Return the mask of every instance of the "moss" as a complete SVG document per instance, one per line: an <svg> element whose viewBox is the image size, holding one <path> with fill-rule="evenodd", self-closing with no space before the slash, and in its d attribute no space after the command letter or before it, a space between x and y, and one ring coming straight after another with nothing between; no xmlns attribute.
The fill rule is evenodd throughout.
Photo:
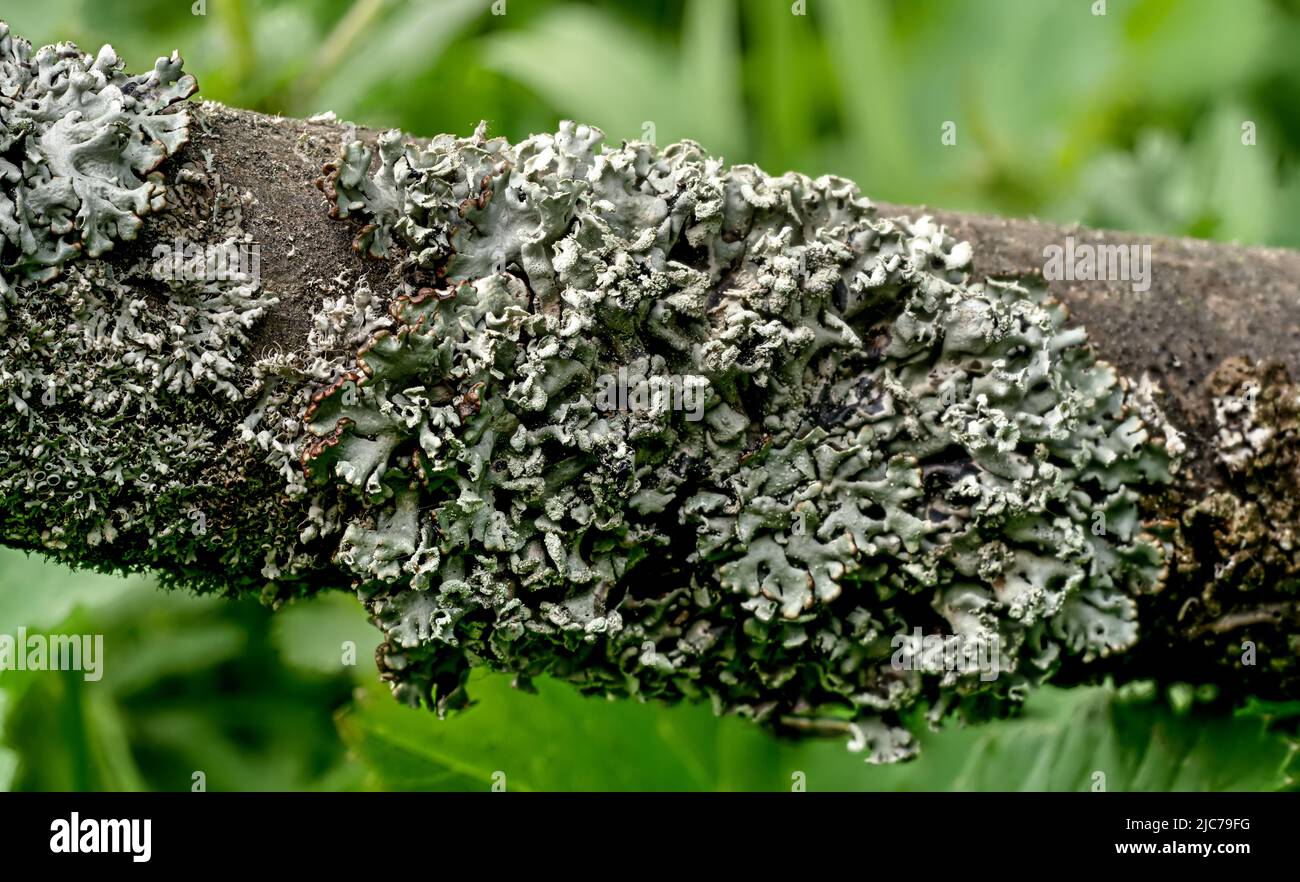
<svg viewBox="0 0 1300 882"><path fill-rule="evenodd" d="M323 387L306 413L302 465L317 493L339 493L342 533L336 554L387 637L379 659L399 698L447 710L463 704L470 667L561 677L594 694L699 700L778 728L852 730L877 762L910 756L915 742L900 720L915 705L976 717L1014 704L1068 657L1091 658L1127 650L1138 637L1136 598L1158 589L1165 574L1164 548L1137 516L1139 493L1168 480L1170 455L1149 395L1096 360L1062 308L1031 283L971 278L971 251L929 221L882 220L849 181L724 167L695 144L601 146L599 130L570 123L512 146L502 139L438 137L423 147L390 132L372 149L350 142L322 182L335 215L357 223L356 251L398 262L411 286L394 294L391 320ZM709 391L701 421L669 408L600 409L596 389L619 371L704 377ZM916 632L991 649L996 677L915 657L923 643L896 639Z"/></svg>

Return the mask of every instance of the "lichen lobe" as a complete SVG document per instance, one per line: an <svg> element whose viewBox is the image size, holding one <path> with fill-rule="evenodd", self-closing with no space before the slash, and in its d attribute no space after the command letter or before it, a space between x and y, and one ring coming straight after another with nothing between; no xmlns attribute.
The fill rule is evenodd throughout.
<svg viewBox="0 0 1300 882"><path fill-rule="evenodd" d="M78 254L99 258L118 241L134 239L145 215L160 210L165 202L165 186L156 171L165 158L174 154L188 139L189 115L182 102L198 89L194 77L183 73L180 56L159 59L151 73L129 76L109 45L92 58L67 42L35 50L0 21L0 235L0 293L11 298L13 277L38 281L53 278L63 264Z"/></svg>
<svg viewBox="0 0 1300 882"><path fill-rule="evenodd" d="M393 327L380 332L312 407L303 462L314 482L353 500L336 553L387 636L379 658L399 697L445 710L462 705L468 668L481 665L527 677L549 673L596 694L699 700L781 729L850 728L876 762L908 757L916 748L906 722L914 707L975 717L1017 702L1066 656L1093 657L1126 650L1137 639L1136 596L1156 590L1165 574L1164 550L1136 514L1140 488L1169 480L1166 438L1137 414L1150 403L1092 353L1061 307L1030 282L970 279L971 251L928 220L880 219L852 183L835 177L769 176L751 166L725 167L695 144L602 146L599 130L570 123L512 146L501 138L440 136L424 147L389 132L375 150L349 142L323 182L333 214L357 224L357 252L400 262L414 286L395 298ZM702 376L708 389L701 420L666 405L601 407L598 380L622 376ZM934 667L904 636L918 628L951 644L994 646L998 677Z"/></svg>

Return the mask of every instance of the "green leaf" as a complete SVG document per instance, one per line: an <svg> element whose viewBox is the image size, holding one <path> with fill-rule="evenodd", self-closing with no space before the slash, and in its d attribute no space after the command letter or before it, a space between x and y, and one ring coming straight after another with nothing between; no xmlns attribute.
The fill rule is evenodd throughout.
<svg viewBox="0 0 1300 882"><path fill-rule="evenodd" d="M69 616L77 606L106 608L128 592L148 583L144 577L135 576L126 578L70 569L48 563L39 556L8 548L0 548L0 633L13 634L20 625L34 631L52 628Z"/></svg>
<svg viewBox="0 0 1300 882"><path fill-rule="evenodd" d="M471 680L470 693L478 703L442 721L428 711L398 705L383 686L371 687L338 717L338 727L347 745L371 769L377 784L387 789L489 790L501 772L508 790L675 790L762 789L767 777L777 787L776 743L757 729L738 719L718 720L703 706L663 708L630 700L613 702L584 697L566 684L540 679L536 696L512 689L505 676L489 675Z"/></svg>
<svg viewBox="0 0 1300 882"><path fill-rule="evenodd" d="M1214 2L1183 2L1179 0L1139 0L1131 5L1114 3L1127 45L1124 82L1139 85L1147 98L1164 101L1199 97L1235 87L1261 72L1289 66L1281 61L1282 55L1267 52L1270 34L1280 18L1267 0L1236 0L1228 6Z"/></svg>
<svg viewBox="0 0 1300 882"><path fill-rule="evenodd" d="M823 27L823 37L838 77L843 106L842 112L856 149L866 154L862 160L868 170L860 184L870 193L885 198L896 198L907 189L906 179L916 170L909 161L908 137L902 121L906 118L906 76L890 30L890 18L886 5L876 0L825 0L824 5L827 19Z"/></svg>
<svg viewBox="0 0 1300 882"><path fill-rule="evenodd" d="M380 639L380 632L370 624L364 609L354 595L332 592L297 601L280 610L272 620L273 637L282 658L286 664L303 671L335 674L348 671L371 680L374 676L373 658ZM344 663L346 651L353 663L350 667ZM345 644L351 644L350 650L345 650Z"/></svg>
<svg viewBox="0 0 1300 882"><path fill-rule="evenodd" d="M312 65L322 69L307 71L307 85L300 88L294 109L299 112L311 113L332 110L342 118L353 118L369 93L395 80L411 78L434 66L447 46L476 19L485 12L490 4L481 0L403 0L392 14L372 26L372 19L363 15L347 20L326 41ZM377 7L385 5L361 0L357 7ZM310 82L317 76L319 85Z"/></svg>
<svg viewBox="0 0 1300 882"><path fill-rule="evenodd" d="M950 791L1089 791L1102 781L1107 791L1178 791L1275 790L1293 786L1293 742L1269 731L1263 719L1234 716L1199 706L1180 716L1162 702L1119 702L1112 687L1063 689L1044 688L1033 694L1019 718L968 728L950 727L922 738L921 758L914 763L889 767L852 768L843 763L843 747L827 744L804 745L797 760L807 772L809 789L848 789Z"/></svg>
<svg viewBox="0 0 1300 882"><path fill-rule="evenodd" d="M691 4L681 51L629 26L605 10L567 4L547 11L525 29L501 31L484 39L482 57L486 65L529 86L562 113L578 121L598 126L612 139L650 139L660 144L687 138L699 141L712 152L735 155L745 142L737 76L738 58L736 24L731 0L705 0Z"/></svg>
<svg viewBox="0 0 1300 882"><path fill-rule="evenodd" d="M756 121L755 130L765 136L756 139L754 145L759 154L752 158L774 174L793 168L815 148L814 120L819 111L825 112L831 105L820 86L829 72L822 67L823 58L811 45L810 28L793 26L790 6L782 1L747 5L744 9L751 32L752 45L744 55L746 78L751 85ZM805 173L814 174L813 168L802 168Z"/></svg>
<svg viewBox="0 0 1300 882"><path fill-rule="evenodd" d="M1132 152L1111 152L1093 161L1085 172L1076 198L1052 213L1062 217L1077 217L1089 224L1108 228L1197 236L1255 244L1285 243L1290 227L1286 222L1286 202L1300 177L1293 172L1289 180L1280 180L1267 144L1280 136L1278 131L1258 114L1228 102L1212 109L1199 120L1190 143L1182 144L1171 133L1157 130L1142 132ZM1253 126L1256 144L1243 143L1246 122Z"/></svg>
<svg viewBox="0 0 1300 882"><path fill-rule="evenodd" d="M744 115L740 94L740 68L739 31L734 0L691 0L687 5L682 37L681 62L678 66L678 95L690 95L692 99L681 103L694 115L689 124L693 133L690 137L725 155L732 154L744 144ZM730 160L737 161L738 157L731 155Z"/></svg>
<svg viewBox="0 0 1300 882"><path fill-rule="evenodd" d="M718 719L701 706L666 707L584 698L568 685L542 680L536 696L512 690L504 676L490 675L472 684L471 693L482 702L441 722L428 711L399 706L381 686L369 689L338 717L339 731L356 756L371 770L373 785L386 789L487 790L502 772L509 790L787 790L799 780L810 790L965 791L1089 791L1099 784L1112 791L1167 791L1275 790L1294 785L1294 743L1269 731L1265 720L1196 707L1180 715L1163 702L1120 701L1113 688L1044 689L1033 695L1021 717L968 728L953 724L923 737L921 757L913 763L873 767L848 749L846 739L782 741L736 719Z"/></svg>
<svg viewBox="0 0 1300 882"><path fill-rule="evenodd" d="M0 754L0 788L47 790L188 790L195 770L204 772L209 790L281 790L360 786L363 769L348 761L332 724L332 713L349 699L355 670L313 671L307 677L283 664L272 636L271 611L250 600L232 601L162 592L144 579L120 580L74 572L14 553L0 554L0 597L10 623L41 624L41 630L103 636L102 680L86 681L81 672L11 671L0 673L0 731L5 739ZM355 600L342 596L322 607L355 611ZM359 651L358 667L374 664Z"/></svg>

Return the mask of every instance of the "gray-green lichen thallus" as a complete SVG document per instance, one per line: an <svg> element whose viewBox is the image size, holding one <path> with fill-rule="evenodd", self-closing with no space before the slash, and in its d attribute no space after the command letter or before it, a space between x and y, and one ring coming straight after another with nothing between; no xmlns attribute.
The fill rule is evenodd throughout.
<svg viewBox="0 0 1300 882"><path fill-rule="evenodd" d="M39 281L54 278L63 264L80 253L93 258L107 253L117 240L134 240L145 216L163 207L166 192L157 168L188 139L189 115L181 103L198 88L193 76L182 74L179 55L159 59L150 75L126 76L114 51L106 45L93 60L68 43L35 50L0 23L0 234L0 296L13 297L10 277Z"/></svg>
<svg viewBox="0 0 1300 882"><path fill-rule="evenodd" d="M0 541L43 552L69 564L109 569L158 568L164 582L233 593L261 588L285 545L292 556L293 506L282 503L284 479L262 480L242 466L255 455L237 430L266 386L246 354L250 331L273 304L251 272L226 272L250 244L242 228L243 201L211 173L211 161L177 160L200 113L186 100L198 87L176 54L159 60L150 74L128 75L110 46L91 57L68 43L35 50L0 23L0 439Z"/></svg>
<svg viewBox="0 0 1300 882"><path fill-rule="evenodd" d="M393 288L381 291L345 271L321 289L305 339L254 352L249 335L278 304L256 276L160 273L156 248L199 229L210 261L246 247L245 201L189 142L204 110L183 101L196 88L174 55L143 76L126 76L109 48L93 59L66 45L34 51L0 24L0 505L0 540L82 565L159 569L169 583L282 596L325 587L326 565L350 577L385 636L378 662L400 699L445 710L463 706L471 667L561 678L594 695L701 701L785 731L849 732L874 762L911 756L916 716L980 718L1013 707L1066 661L1126 653L1139 638L1138 606L1166 581L1172 540L1156 537L1138 512L1141 495L1168 483L1179 440L1160 415L1153 389L1098 361L1063 309L1032 281L973 278L971 250L931 221L881 218L850 181L726 166L695 144L603 146L599 130L571 123L513 145L483 133L418 142L390 132L373 145L350 139L320 182L334 215L355 226L355 251L392 265ZM664 391L689 387L704 397L695 408Z"/></svg>
<svg viewBox="0 0 1300 882"><path fill-rule="evenodd" d="M875 761L907 757L915 748L902 717L922 702L934 719L953 711L974 717L1019 700L1067 657L1123 652L1138 639L1135 597L1157 589L1167 571L1162 544L1145 532L1136 508L1142 488L1169 480L1168 439L1139 415L1149 398L1091 355L1082 330L1065 327L1065 310L1032 285L970 278L971 251L928 221L882 220L848 180L767 175L752 166L726 167L695 144L602 146L599 130L570 123L512 146L502 138L442 136L423 146L390 132L372 149L350 142L322 182L336 215L358 223L357 252L402 263L407 276L426 284L393 300L391 319L307 411L302 463L312 483L353 497L337 552L387 638L379 658L399 697L445 709L461 704L470 667L560 677L593 694L695 700L778 727L852 730ZM708 393L702 420L665 406L611 410L597 406L598 381L620 373L705 377ZM989 666L944 665L974 644Z"/></svg>

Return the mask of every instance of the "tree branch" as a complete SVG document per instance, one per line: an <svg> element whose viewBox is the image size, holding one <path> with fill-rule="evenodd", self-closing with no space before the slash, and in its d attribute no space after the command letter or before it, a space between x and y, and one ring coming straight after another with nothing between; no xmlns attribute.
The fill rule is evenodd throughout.
<svg viewBox="0 0 1300 882"><path fill-rule="evenodd" d="M878 761L910 755L909 709L977 718L1016 704L1032 684L1114 675L1214 682L1228 695L1296 696L1300 622L1296 570L1300 254L888 205L869 207L849 182L718 166L697 145L599 147L599 132L572 124L513 146L500 139L382 136L326 118L290 120L185 100L193 90L174 56L145 77L126 78L111 55L27 49L0 25L0 340L0 540L76 566L157 571L166 583L283 600L319 589L357 589L386 635L378 661L400 697L446 709L461 705L470 664L565 678L594 693L700 700L794 731L854 730Z"/></svg>

